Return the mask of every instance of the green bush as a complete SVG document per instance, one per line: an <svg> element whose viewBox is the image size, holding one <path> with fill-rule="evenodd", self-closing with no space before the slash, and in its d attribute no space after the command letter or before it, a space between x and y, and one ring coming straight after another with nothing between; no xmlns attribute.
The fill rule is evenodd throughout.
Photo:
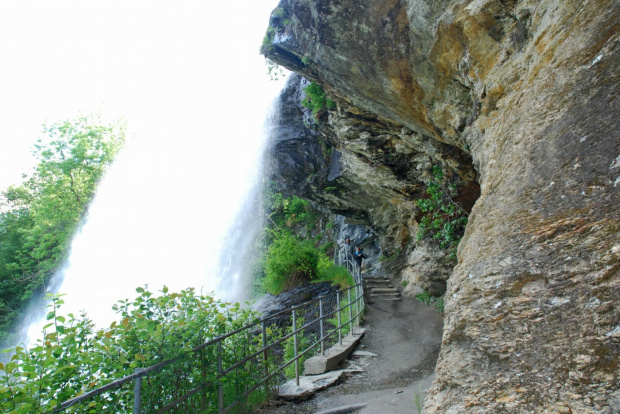
<svg viewBox="0 0 620 414"><path fill-rule="evenodd" d="M327 97L322 87L318 83L310 82L312 83L304 88L305 98L302 102L302 105L307 108L312 110L313 115L317 115L321 111L325 109L332 110L336 108L335 102L327 98Z"/></svg>
<svg viewBox="0 0 620 414"><path fill-rule="evenodd" d="M329 263L327 267L321 271L318 281L323 282L330 282L335 285L338 285L342 288L348 288L356 284L352 276L345 267L341 266L336 266L331 263L328 258Z"/></svg>
<svg viewBox="0 0 620 414"><path fill-rule="evenodd" d="M190 289L177 293L170 293L165 287L159 297L144 289L138 287L139 296L133 300L119 301L115 308L120 318L108 328L96 330L92 322L85 316L78 318L71 314L61 315L59 311L63 302L59 295L49 295L52 302L47 318L49 322L42 337L28 349L17 347L10 361L0 365L0 412L17 414L50 411L65 401L133 373L136 368L146 367L175 357L177 361L145 377L142 392L143 412L156 412L166 403L188 392L204 381L213 381L217 368L217 347L213 346L190 352L194 348L215 337L234 330L257 320L258 315L235 304L226 304L207 296L198 296ZM131 383L112 392L103 394L84 403L68 409L64 412L97 413L133 412L133 387ZM262 366L249 362L226 376L224 383L226 404L230 404L235 397L253 386L262 375ZM260 336L236 335L224 340L221 354L224 369L261 348ZM177 412L217 412L217 389L214 385L203 389L202 398L189 399L178 407Z"/></svg>
<svg viewBox="0 0 620 414"><path fill-rule="evenodd" d="M460 205L454 202L451 197L456 191L455 186L447 186L442 185L444 178L444 173L441 167L437 165L433 167L433 178L427 184L427 193L430 197L415 201L416 206L425 214L419 222L419 230L417 235L418 241L426 237L438 243L441 249L450 250L450 255L456 258L456 248L463 234L468 220L467 215Z"/></svg>
<svg viewBox="0 0 620 414"><path fill-rule="evenodd" d="M276 295L292 287L302 283L310 281L318 276L319 252L309 240L302 240L286 231L276 231L274 234L274 239L268 250L265 261L265 275L263 286L267 292Z"/></svg>

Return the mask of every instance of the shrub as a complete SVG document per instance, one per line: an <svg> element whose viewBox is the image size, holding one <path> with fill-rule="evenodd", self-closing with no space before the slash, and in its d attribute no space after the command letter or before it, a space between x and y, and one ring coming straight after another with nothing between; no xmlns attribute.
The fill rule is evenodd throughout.
<svg viewBox="0 0 620 414"><path fill-rule="evenodd" d="M319 252L312 244L310 240L302 240L298 238L286 231L275 231L272 244L269 247L265 262L265 277L263 285L267 292L276 295L298 284L309 281L317 277L318 273L319 256Z"/></svg>
<svg viewBox="0 0 620 414"><path fill-rule="evenodd" d="M328 267L323 270L320 274L318 281L323 282L332 282L332 284L338 285L342 288L347 288L353 286L355 282L352 275L348 271L345 267L341 266L336 266L330 263Z"/></svg>
<svg viewBox="0 0 620 414"><path fill-rule="evenodd" d="M120 317L106 329L96 329L87 316L61 315L59 310L63 302L59 295L50 295L51 303L43 336L28 349L17 347L9 362L0 365L0 412L16 413L50 412L66 400L87 392L134 372L135 368L145 367L172 358L178 358L176 362L144 378L148 385L142 388L142 412L156 412L166 402L193 389L202 382L212 380L218 361L216 347L208 347L196 352L190 352L193 348L213 338L258 320L257 314L236 304L226 304L207 296L197 296L193 289L171 294L165 286L160 297L142 288L137 289L139 296L134 300L119 301L114 307ZM110 413L131 412L133 405L133 387L125 386L113 392L103 394L71 409L66 412ZM262 375L262 367L248 362L225 377L225 404L230 404L239 392L253 386ZM243 335L227 337L223 342L221 359L226 367L261 348L259 337L249 339ZM190 399L177 408L183 412L213 412L200 410L201 401ZM211 391L204 396L211 407L216 406L217 393Z"/></svg>
<svg viewBox="0 0 620 414"><path fill-rule="evenodd" d="M317 115L321 111L325 109L333 110L336 106L334 101L328 99L322 87L318 83L310 82L312 83L304 88L305 98L302 102L302 105L307 108L312 110L313 115Z"/></svg>
<svg viewBox="0 0 620 414"><path fill-rule="evenodd" d="M455 185L447 186L441 185L444 181L444 173L441 167L437 165L433 167L433 178L427 184L427 193L430 197L415 201L416 206L425 214L420 221L419 226L419 230L417 236L418 240L428 237L432 240L438 243L441 249L451 249L451 256L456 257L456 248L464 232L467 221L467 215L460 205L454 202L451 197L456 191Z"/></svg>

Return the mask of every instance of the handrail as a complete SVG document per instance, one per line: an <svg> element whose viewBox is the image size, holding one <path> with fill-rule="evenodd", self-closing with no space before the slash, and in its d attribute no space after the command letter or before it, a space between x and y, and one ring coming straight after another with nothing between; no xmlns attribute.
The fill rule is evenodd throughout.
<svg viewBox="0 0 620 414"><path fill-rule="evenodd" d="M205 342L185 353L145 368L140 368L131 374L66 401L55 408L52 413L61 412L71 407L89 400L109 391L117 389L134 380L134 414L140 414L141 392L141 379L207 347L217 345L218 349L217 374L214 380L197 383L195 387L159 408L156 412L163 413L173 409L203 389L211 389L217 386L218 400L218 413L224 414L240 403L253 392L263 386L270 390L269 382L278 374L282 375L284 370L292 364L296 365L296 380L299 384L299 361L310 353L320 344L323 353L325 342L338 331L338 341L342 341L343 328L349 325L349 331L353 333L353 322L357 327L365 306L359 266L350 258L342 259L342 251L338 251L340 266L344 263L356 282L354 286L331 293L257 320L244 326ZM254 384L239 395L228 406L224 406L224 399L222 381L229 374L253 360L264 365L264 374ZM260 325L263 345L226 368L222 367L222 345L225 340L245 331L256 337L257 333L248 331ZM290 360L286 360L270 372L268 353L279 352L289 338L294 338L294 356ZM293 319L293 325L286 329L291 331L268 343L265 327L270 326L290 315ZM319 337L299 353L297 338L318 324L320 332ZM295 325L295 312L306 310L308 316L313 314L312 307L318 303L319 309L319 316L303 323L301 327ZM334 314L338 314L338 325L324 331L324 325ZM332 301L335 297L336 305L324 312L323 304ZM348 309L348 320L341 322L341 313ZM341 306L341 295L346 295L348 299L345 305Z"/></svg>

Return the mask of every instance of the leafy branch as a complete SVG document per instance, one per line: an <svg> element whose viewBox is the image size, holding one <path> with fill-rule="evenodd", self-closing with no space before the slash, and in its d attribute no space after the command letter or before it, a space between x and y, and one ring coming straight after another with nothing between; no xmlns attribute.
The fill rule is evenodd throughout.
<svg viewBox="0 0 620 414"><path fill-rule="evenodd" d="M444 186L444 173L442 168L437 165L433 167L433 178L427 184L427 190L428 198L417 200L415 203L424 215L420 221L417 239L421 240L425 238L429 238L434 241L438 242L441 249L451 249L450 255L456 257L456 247L464 232L468 219L468 215L461 205L455 202L452 197L456 192L456 185Z"/></svg>

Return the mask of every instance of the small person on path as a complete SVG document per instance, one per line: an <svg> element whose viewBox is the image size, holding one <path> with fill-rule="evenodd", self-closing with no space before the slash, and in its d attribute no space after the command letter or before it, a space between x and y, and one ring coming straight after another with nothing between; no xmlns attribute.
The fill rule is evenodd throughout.
<svg viewBox="0 0 620 414"><path fill-rule="evenodd" d="M362 264L362 260L364 256L362 251L359 246L356 246L354 256L357 263L360 269L361 269Z"/></svg>

